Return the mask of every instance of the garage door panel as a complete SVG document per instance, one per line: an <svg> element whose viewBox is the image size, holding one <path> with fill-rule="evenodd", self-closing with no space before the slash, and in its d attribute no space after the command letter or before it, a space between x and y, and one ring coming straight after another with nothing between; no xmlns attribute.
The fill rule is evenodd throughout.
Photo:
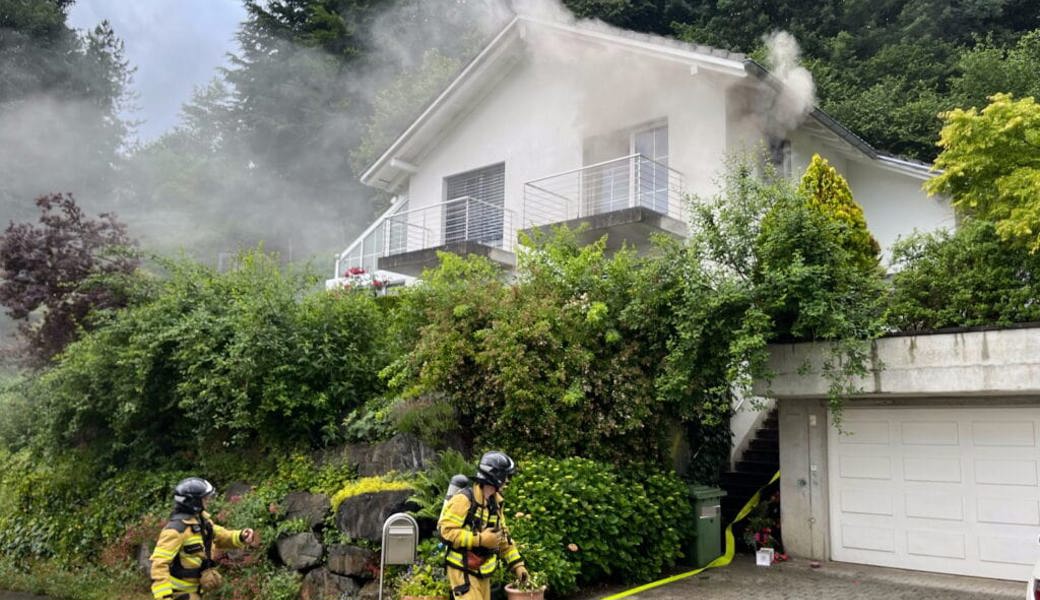
<svg viewBox="0 0 1040 600"><path fill-rule="evenodd" d="M966 559L966 539L963 533L956 532L916 529L906 531L907 541L907 553L914 555L928 557Z"/></svg>
<svg viewBox="0 0 1040 600"><path fill-rule="evenodd" d="M888 553L895 553L895 532L893 528L864 525L849 525L842 526L842 543L845 548Z"/></svg>
<svg viewBox="0 0 1040 600"><path fill-rule="evenodd" d="M842 424L851 435L838 434L832 427L829 445L829 482L831 506L831 557L836 560L903 568L1007 579L1026 579L1040 552L1036 537L1040 532L1040 451L1037 446L1040 429L1040 406L1009 408L910 408L888 407L846 409Z"/></svg>
<svg viewBox="0 0 1040 600"><path fill-rule="evenodd" d="M981 523L1018 525L1027 526L1040 526L1040 501L1033 499L1016 499L1004 497L981 497L977 497L977 521Z"/></svg>
<svg viewBox="0 0 1040 600"><path fill-rule="evenodd" d="M1037 461L1033 460L991 459L975 459L974 463L975 475L974 482L978 484L984 484L1010 486L1024 486L1037 487Z"/></svg>
<svg viewBox="0 0 1040 600"><path fill-rule="evenodd" d="M959 457L940 458L922 457L909 457L903 459L903 477L905 481L934 483L960 483L962 479L962 463Z"/></svg>
<svg viewBox="0 0 1040 600"><path fill-rule="evenodd" d="M958 426L957 422L921 422L905 422L901 424L901 440L904 445L945 446L957 446L960 442Z"/></svg>
<svg viewBox="0 0 1040 600"><path fill-rule="evenodd" d="M879 491L875 490L869 491L854 489L844 489L841 493L841 508L844 513L855 514L893 516L893 504L892 495L886 491Z"/></svg>
<svg viewBox="0 0 1040 600"><path fill-rule="evenodd" d="M965 517L964 500L959 496L927 494L918 494L906 493L905 498L905 513L907 517L923 519L954 521L963 521Z"/></svg>
<svg viewBox="0 0 1040 600"><path fill-rule="evenodd" d="M1036 447L1036 439L1034 423L1030 422L1014 422L1010 421L992 422L973 421L972 426L972 441L975 446L988 447Z"/></svg>
<svg viewBox="0 0 1040 600"><path fill-rule="evenodd" d="M838 435L838 443L842 445L862 445L881 444L887 446L890 442L890 436L891 424L887 421L843 421L843 433Z"/></svg>
<svg viewBox="0 0 1040 600"><path fill-rule="evenodd" d="M1037 559L1037 547L1036 540L1031 538L1027 540L1020 537L996 537L984 536L979 538L979 559L984 562L1020 565L1031 567Z"/></svg>
<svg viewBox="0 0 1040 600"><path fill-rule="evenodd" d="M841 477L851 479L863 479L890 480L892 475L891 459L886 456L868 456L844 455L839 458Z"/></svg>

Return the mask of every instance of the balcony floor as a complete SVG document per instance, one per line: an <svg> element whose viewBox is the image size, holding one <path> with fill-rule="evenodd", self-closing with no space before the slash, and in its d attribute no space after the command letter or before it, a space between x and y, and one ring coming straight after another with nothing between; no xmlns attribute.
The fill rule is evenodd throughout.
<svg viewBox="0 0 1040 600"><path fill-rule="evenodd" d="M513 269L516 263L515 255L511 252L473 241L453 242L430 248L399 253L378 258L378 269L413 277L420 277L424 269L436 267L439 263L437 252L449 252L462 256L473 255L484 256L504 269Z"/></svg>
<svg viewBox="0 0 1040 600"><path fill-rule="evenodd" d="M592 243L607 234L607 250L618 250L624 243L634 248L641 254L650 249L650 239L652 234L664 234L678 238L686 237L688 231L685 222L662 214L644 207L632 207L624 209L581 217L562 222L537 226L523 230L527 235L536 229L549 234L554 226L566 226L574 231L584 223L587 227L578 234L578 240L582 243Z"/></svg>

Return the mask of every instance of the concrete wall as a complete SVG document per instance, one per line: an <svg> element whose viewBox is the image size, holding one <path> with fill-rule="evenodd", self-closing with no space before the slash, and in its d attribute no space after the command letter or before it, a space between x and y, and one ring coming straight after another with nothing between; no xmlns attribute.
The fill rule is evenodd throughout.
<svg viewBox="0 0 1040 600"><path fill-rule="evenodd" d="M823 560L829 559L829 491L827 485L828 412L825 401L817 399L785 399L779 403L781 523L782 535L785 550L794 556Z"/></svg>
<svg viewBox="0 0 1040 600"><path fill-rule="evenodd" d="M892 337L873 342L872 374L854 382L863 397L907 397L933 395L976 395L987 396L1040 394L1040 328L1011 329ZM776 375L768 385L770 395L775 398L798 397L825 397L829 383L818 375L820 366L829 352L826 344L785 344L770 346L770 367ZM756 391L765 395L766 383L761 382ZM804 365L810 365L810 372L802 373Z"/></svg>

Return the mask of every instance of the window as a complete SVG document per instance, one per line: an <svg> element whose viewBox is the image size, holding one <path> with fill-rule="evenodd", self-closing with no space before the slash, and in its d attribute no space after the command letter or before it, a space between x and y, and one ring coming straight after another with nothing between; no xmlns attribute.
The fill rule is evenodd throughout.
<svg viewBox="0 0 1040 600"><path fill-rule="evenodd" d="M474 241L493 245L503 241L504 185L504 163L490 166L445 178L446 198L443 223L443 242Z"/></svg>
<svg viewBox="0 0 1040 600"><path fill-rule="evenodd" d="M663 214L668 214L670 171L668 167L669 155L669 137L667 124L659 121L652 125L618 131L608 135L586 139L584 149L584 163L589 166L582 173L583 214L597 214L615 211L635 206L642 206Z"/></svg>
<svg viewBox="0 0 1040 600"><path fill-rule="evenodd" d="M781 176L787 179L792 178L791 143L788 139L780 140L772 139L769 145L770 159L774 167Z"/></svg>
<svg viewBox="0 0 1040 600"><path fill-rule="evenodd" d="M637 161L638 204L662 214L668 214L669 168L668 127L664 125L635 132L632 137L632 153L639 155Z"/></svg>

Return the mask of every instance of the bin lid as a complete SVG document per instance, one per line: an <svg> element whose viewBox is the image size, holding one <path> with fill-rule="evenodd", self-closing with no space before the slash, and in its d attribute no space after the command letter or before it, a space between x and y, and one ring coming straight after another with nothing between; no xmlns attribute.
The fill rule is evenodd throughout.
<svg viewBox="0 0 1040 600"><path fill-rule="evenodd" d="M727 492L717 487L702 485L691 485L689 488L689 492L692 497L696 499L707 499L720 498L726 496Z"/></svg>

